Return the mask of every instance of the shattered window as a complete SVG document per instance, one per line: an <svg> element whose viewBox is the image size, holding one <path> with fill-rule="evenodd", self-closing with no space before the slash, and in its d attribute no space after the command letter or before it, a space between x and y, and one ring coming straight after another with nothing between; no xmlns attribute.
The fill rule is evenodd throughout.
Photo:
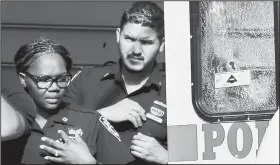
<svg viewBox="0 0 280 165"><path fill-rule="evenodd" d="M207 2L200 2L199 9L200 17L199 21L200 35L200 57L198 61L198 68L201 72L200 81L200 111L208 115L227 114L262 113L277 110L276 95L276 77L275 54L274 16L274 6L272 1L224 1L209 1Z"/></svg>

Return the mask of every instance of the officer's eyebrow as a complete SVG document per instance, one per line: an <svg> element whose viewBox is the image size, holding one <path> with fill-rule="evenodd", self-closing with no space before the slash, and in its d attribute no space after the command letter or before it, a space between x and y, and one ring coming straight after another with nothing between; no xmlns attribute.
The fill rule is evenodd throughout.
<svg viewBox="0 0 280 165"><path fill-rule="evenodd" d="M125 34L124 37L125 39L129 39L133 41L136 41L137 39L138 38Z"/></svg>
<svg viewBox="0 0 280 165"><path fill-rule="evenodd" d="M154 39L147 37L143 38L139 38L140 42L141 41L152 43L155 41Z"/></svg>
<svg viewBox="0 0 280 165"><path fill-rule="evenodd" d="M128 34L124 34L125 37L128 38L137 38L135 37L134 37Z"/></svg>
<svg viewBox="0 0 280 165"><path fill-rule="evenodd" d="M124 34L124 37L130 39L144 41L148 42L152 42L155 40L149 36L145 37L135 37L128 34Z"/></svg>
<svg viewBox="0 0 280 165"><path fill-rule="evenodd" d="M140 38L142 40L151 40L153 39L149 36L144 37Z"/></svg>
<svg viewBox="0 0 280 165"><path fill-rule="evenodd" d="M55 75L44 74L38 75L35 76L41 77L45 76L44 77L46 76L53 77L58 77L68 75L68 73L67 72L63 72Z"/></svg>

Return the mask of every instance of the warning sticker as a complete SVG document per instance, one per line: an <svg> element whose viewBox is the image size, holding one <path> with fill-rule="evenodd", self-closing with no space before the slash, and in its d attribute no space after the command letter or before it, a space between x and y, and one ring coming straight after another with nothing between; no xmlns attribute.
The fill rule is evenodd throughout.
<svg viewBox="0 0 280 165"><path fill-rule="evenodd" d="M216 73L215 76L215 88L221 88L228 87L239 86L250 85L251 81L251 74L250 70L244 70L242 71L227 72L221 73Z"/></svg>

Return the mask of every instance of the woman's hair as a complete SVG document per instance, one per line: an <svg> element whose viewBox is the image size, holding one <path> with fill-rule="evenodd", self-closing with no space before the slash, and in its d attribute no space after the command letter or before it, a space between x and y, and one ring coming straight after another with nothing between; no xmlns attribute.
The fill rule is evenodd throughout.
<svg viewBox="0 0 280 165"><path fill-rule="evenodd" d="M41 39L36 40L24 45L22 45L16 53L14 57L14 62L16 66L16 69L17 73L22 72L24 73L32 64L35 60L41 56L46 54L55 53L59 55L64 59L67 71L70 71L72 67L72 59L70 54L66 48L57 42L53 40L43 37L39 38Z"/></svg>

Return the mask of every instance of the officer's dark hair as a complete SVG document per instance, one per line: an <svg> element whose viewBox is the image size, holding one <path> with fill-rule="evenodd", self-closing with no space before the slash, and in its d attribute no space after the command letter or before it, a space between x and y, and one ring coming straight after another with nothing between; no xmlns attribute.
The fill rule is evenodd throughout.
<svg viewBox="0 0 280 165"><path fill-rule="evenodd" d="M40 39L34 40L27 44L21 46L14 56L14 62L16 66L16 70L18 74L20 72L24 73L31 65L34 61L44 53L55 53L59 55L64 59L67 71L70 71L72 67L72 61L71 56L67 49L56 41L49 39L45 37L40 37Z"/></svg>
<svg viewBox="0 0 280 165"><path fill-rule="evenodd" d="M155 29L158 34L158 38L161 40L164 36L164 13L162 9L159 6L152 2L148 1L138 1L140 2L135 2L127 8L125 12L123 13L120 24L121 31L126 23L130 23L141 24L142 26L146 26Z"/></svg>

